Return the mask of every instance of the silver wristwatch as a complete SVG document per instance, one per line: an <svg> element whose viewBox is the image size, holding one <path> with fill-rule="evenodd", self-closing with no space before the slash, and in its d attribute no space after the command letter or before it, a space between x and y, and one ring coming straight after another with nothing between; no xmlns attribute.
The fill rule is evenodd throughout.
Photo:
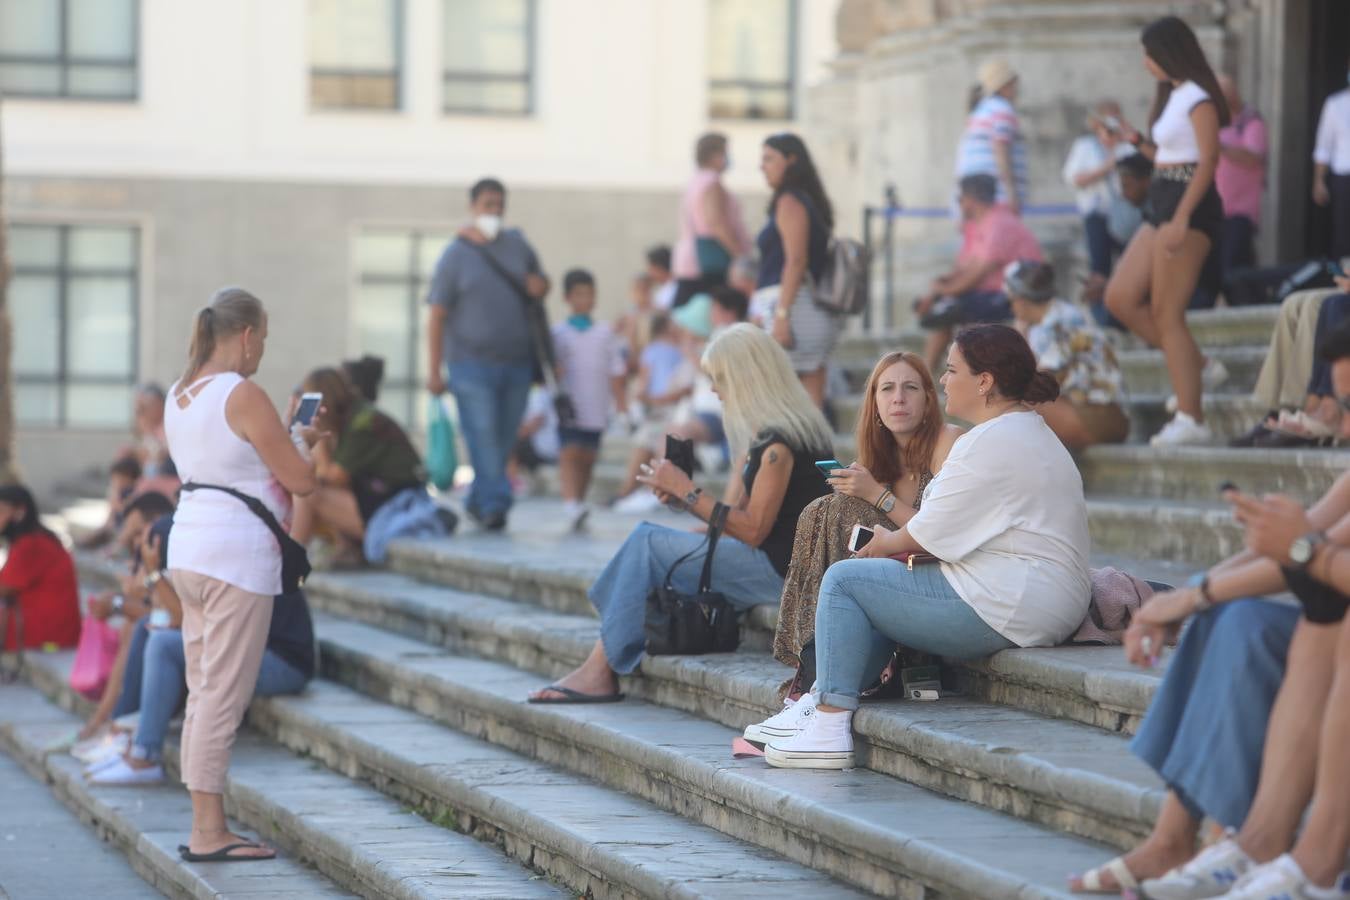
<svg viewBox="0 0 1350 900"><path fill-rule="evenodd" d="M1297 538L1290 544L1289 553L1291 561L1300 568L1306 567L1313 557L1318 546L1326 542L1327 538L1325 532L1318 531L1308 533Z"/></svg>
<svg viewBox="0 0 1350 900"><path fill-rule="evenodd" d="M877 509L884 514L888 515L894 508L896 501L895 495L891 492L887 491L883 499L877 504Z"/></svg>
<svg viewBox="0 0 1350 900"><path fill-rule="evenodd" d="M684 503L686 508L692 509L697 503L703 492L702 488L695 487L684 496Z"/></svg>

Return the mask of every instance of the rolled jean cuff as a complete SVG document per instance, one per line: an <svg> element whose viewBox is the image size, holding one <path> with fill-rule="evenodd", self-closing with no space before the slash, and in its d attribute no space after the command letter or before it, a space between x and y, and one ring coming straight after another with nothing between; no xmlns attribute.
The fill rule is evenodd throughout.
<svg viewBox="0 0 1350 900"><path fill-rule="evenodd" d="M860 708L860 700L858 696L839 693L829 692L820 694L818 698L818 704L825 705L855 711Z"/></svg>
<svg viewBox="0 0 1350 900"><path fill-rule="evenodd" d="M129 750L129 755L134 759L147 762L157 763L162 762L162 747L150 747L139 744L133 742Z"/></svg>

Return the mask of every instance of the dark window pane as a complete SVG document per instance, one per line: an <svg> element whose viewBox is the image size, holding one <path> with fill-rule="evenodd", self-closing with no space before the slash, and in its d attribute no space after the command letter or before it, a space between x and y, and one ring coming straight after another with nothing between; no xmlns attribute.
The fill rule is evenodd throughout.
<svg viewBox="0 0 1350 900"><path fill-rule="evenodd" d="M0 56L59 56L61 42L60 27L60 4L55 0L0 0Z"/></svg>
<svg viewBox="0 0 1350 900"><path fill-rule="evenodd" d="M136 265L136 232L124 227L78 227L70 230L68 250L69 264L73 269L96 270L133 270Z"/></svg>
<svg viewBox="0 0 1350 900"><path fill-rule="evenodd" d="M12 265L17 269L32 268L56 268L59 264L60 242L60 230L57 226L15 225L10 225L8 237L8 251Z"/></svg>
<svg viewBox="0 0 1350 900"><path fill-rule="evenodd" d="M130 417L133 388L130 384L117 385L87 384L76 383L66 387L66 425L85 427L120 427L126 425Z"/></svg>
<svg viewBox="0 0 1350 900"><path fill-rule="evenodd" d="M133 98L137 95L137 76L134 68L121 66L77 66L70 66L68 77L68 93L73 96L116 99Z"/></svg>
<svg viewBox="0 0 1350 900"><path fill-rule="evenodd" d="M16 422L22 426L53 426L59 424L59 408L58 403L60 388L54 384L25 384L21 382L15 385Z"/></svg>
<svg viewBox="0 0 1350 900"><path fill-rule="evenodd" d="M529 93L527 85L523 82L464 80L449 79L445 85L444 98L445 111L512 113L521 114L529 111Z"/></svg>
<svg viewBox="0 0 1350 900"><path fill-rule="evenodd" d="M124 61L134 59L136 47L135 25L136 21L136 0L66 0L68 12L67 38L69 55L75 58Z"/></svg>
<svg viewBox="0 0 1350 900"><path fill-rule="evenodd" d="M121 277L72 277L68 283L67 357L68 372L74 376L96 376L132 378L136 367L132 356L133 347L134 300L131 280Z"/></svg>
<svg viewBox="0 0 1350 900"><path fill-rule="evenodd" d="M15 339L13 345L13 370L18 378L28 375L56 376L59 370L60 298L60 279L55 276L16 274L9 285L8 299Z"/></svg>
<svg viewBox="0 0 1350 900"><path fill-rule="evenodd" d="M710 89L710 115L715 118L763 119L787 119L791 117L791 101L788 89L781 87L756 87L741 85L712 85Z"/></svg>
<svg viewBox="0 0 1350 900"><path fill-rule="evenodd" d="M61 92L61 71L59 66L44 64L17 64L0 62L0 91L16 95L59 96Z"/></svg>
<svg viewBox="0 0 1350 900"><path fill-rule="evenodd" d="M309 0L309 52L311 71L311 104L318 108L394 109L399 107L400 40L401 0Z"/></svg>
<svg viewBox="0 0 1350 900"><path fill-rule="evenodd" d="M449 72L471 72L516 75L528 72L529 62L530 0L444 0L444 67Z"/></svg>
<svg viewBox="0 0 1350 900"><path fill-rule="evenodd" d="M710 115L715 118L790 118L792 113L794 18L797 4L791 0L710 0L708 11L708 72L710 95Z"/></svg>

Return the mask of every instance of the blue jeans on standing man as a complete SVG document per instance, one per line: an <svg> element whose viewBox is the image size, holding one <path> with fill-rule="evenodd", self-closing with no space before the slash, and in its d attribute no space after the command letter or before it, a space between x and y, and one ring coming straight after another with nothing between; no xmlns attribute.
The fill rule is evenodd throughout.
<svg viewBox="0 0 1350 900"><path fill-rule="evenodd" d="M181 631L177 629L157 629L149 631L145 646L141 685L139 718L130 753L134 758L150 761L160 761L165 736L171 718L182 702L186 693L184 645ZM303 690L308 680L306 675L268 649L263 656L253 696L267 696L298 693Z"/></svg>
<svg viewBox="0 0 1350 900"><path fill-rule="evenodd" d="M633 672L645 651L645 630L646 598L651 590L665 583L668 575L674 591L693 595L698 585L705 554L698 551L706 536L697 533L643 522L634 530L592 586L588 596L601 617L601 638L610 667L621 675ZM764 551L723 535L716 546L711 575L711 591L722 593L727 601L739 610L780 600L785 578L775 569ZM671 572L672 566L688 553L689 558Z"/></svg>
<svg viewBox="0 0 1350 900"><path fill-rule="evenodd" d="M858 709L860 691L880 672L899 643L913 650L956 659L979 658L1016 645L993 629L957 594L936 563L911 568L893 559L851 559L837 562L828 569L822 581L816 613L815 630L818 702L847 709Z"/></svg>
<svg viewBox="0 0 1350 900"><path fill-rule="evenodd" d="M473 361L462 361L449 364L449 388L457 403L461 427L475 474L466 505L470 514L479 519L506 515L512 504L513 496L506 470L507 462L516 443L518 429L523 417L532 383L534 366L530 363L493 363Z"/></svg>
<svg viewBox="0 0 1350 900"><path fill-rule="evenodd" d="M1226 828L1240 828L1246 819L1257 790L1268 720L1285 673L1290 642L1301 615L1300 607L1254 598L1226 602L1196 616L1185 630L1130 749L1153 768L1196 820L1208 816Z"/></svg>

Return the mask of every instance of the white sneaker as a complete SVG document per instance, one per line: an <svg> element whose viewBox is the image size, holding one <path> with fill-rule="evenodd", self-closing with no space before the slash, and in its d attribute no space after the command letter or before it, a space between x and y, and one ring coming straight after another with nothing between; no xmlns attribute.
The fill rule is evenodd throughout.
<svg viewBox="0 0 1350 900"><path fill-rule="evenodd" d="M116 762L98 770L89 777L90 784L107 785L131 785L158 784L165 780L163 766L158 764L145 768L134 768L119 757Z"/></svg>
<svg viewBox="0 0 1350 900"><path fill-rule="evenodd" d="M1194 418L1183 412L1177 412L1169 423L1150 439L1150 445L1155 447L1210 444L1213 440L1213 434L1208 426L1196 422Z"/></svg>
<svg viewBox="0 0 1350 900"><path fill-rule="evenodd" d="M92 757L85 765L84 769L86 776L106 766L114 761L122 758L124 751L119 747L112 745L106 745L99 754Z"/></svg>
<svg viewBox="0 0 1350 900"><path fill-rule="evenodd" d="M570 530L577 531L582 529L591 511L589 506L579 501L564 501L564 518L568 521Z"/></svg>
<svg viewBox="0 0 1350 900"><path fill-rule="evenodd" d="M662 505L659 499L652 493L645 489L638 489L627 496L615 502L612 509L616 512L627 514L643 514L658 511Z"/></svg>
<svg viewBox="0 0 1350 900"><path fill-rule="evenodd" d="M800 729L799 721L805 709L816 706L815 694L807 693L795 701L790 698L784 699L783 708L780 712L760 723L747 726L742 735L746 741L763 746L768 744L771 740L787 738L797 734Z"/></svg>
<svg viewBox="0 0 1350 900"><path fill-rule="evenodd" d="M781 768L842 769L853 768L853 738L851 730L852 711L822 712L813 704L801 711L797 733L789 737L774 739L765 747L765 758L770 766Z"/></svg>
<svg viewBox="0 0 1350 900"><path fill-rule="evenodd" d="M115 748L119 754L125 751L130 742L130 732L114 732L110 730L105 730L92 737L74 744L71 749L71 755L83 763L87 764L95 759L100 757L110 748Z"/></svg>
<svg viewBox="0 0 1350 900"><path fill-rule="evenodd" d="M1194 900L1222 896L1234 886L1244 874L1257 865L1239 846L1234 838L1229 837L1206 848L1188 862L1155 879L1146 879L1140 885L1140 894L1152 900Z"/></svg>
<svg viewBox="0 0 1350 900"><path fill-rule="evenodd" d="M1312 885L1291 855L1285 854L1271 862L1254 868L1223 897L1238 900L1339 900L1350 896L1350 874L1342 873L1337 879L1337 885L1332 888L1320 888Z"/></svg>

